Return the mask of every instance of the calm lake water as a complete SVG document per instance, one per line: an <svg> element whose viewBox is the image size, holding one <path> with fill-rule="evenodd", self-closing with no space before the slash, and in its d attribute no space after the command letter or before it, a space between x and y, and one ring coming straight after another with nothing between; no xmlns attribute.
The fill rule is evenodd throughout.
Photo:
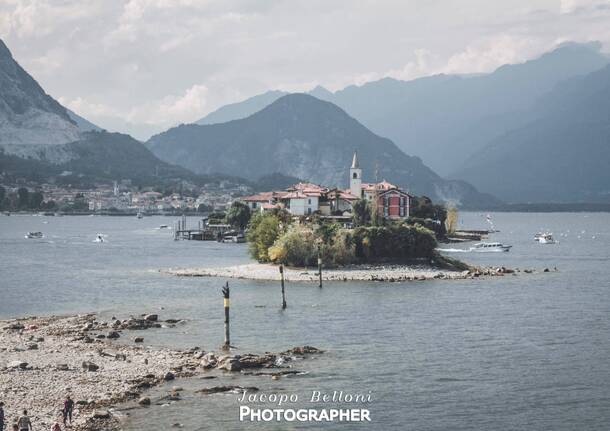
<svg viewBox="0 0 610 431"><path fill-rule="evenodd" d="M279 380L240 376L172 382L186 389L184 400L170 405L128 411L127 427L131 430L169 429L176 422L191 430L284 429L469 430L607 430L610 423L610 214L534 214L500 213L492 215L499 231L491 239L514 245L510 253L452 253L457 257L476 264L539 269L558 267L558 271L474 280L397 283L342 282L326 283L322 290L313 284L287 283L288 310L280 311L280 287L274 283L232 280L232 342L242 352L280 351L306 343L326 350L326 354L296 365L308 374ZM187 318L183 326L144 332L147 345L217 349L223 340L222 278L177 278L158 273L158 268L231 265L249 262L245 245L204 242L172 241L172 231L157 229L162 224L173 225L172 218L0 216L0 318L96 311L108 316L156 312L163 318ZM373 424L330 425L282 423L239 423L237 394L199 396L191 390L221 384L257 386L265 393L297 393L301 400L296 406L310 406L306 401L312 390L372 393L371 412ZM461 213L461 225L470 228L486 228L484 213ZM533 235L540 230L552 230L560 244L543 245L533 242ZM25 232L40 230L47 236L41 240L24 240ZM107 234L108 243L100 244L92 242L97 232ZM169 388L161 388L152 394L161 394Z"/></svg>

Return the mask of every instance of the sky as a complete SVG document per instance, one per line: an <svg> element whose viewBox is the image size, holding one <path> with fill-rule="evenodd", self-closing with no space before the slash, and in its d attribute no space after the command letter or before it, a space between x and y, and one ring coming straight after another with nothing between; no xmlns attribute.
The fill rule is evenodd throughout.
<svg viewBox="0 0 610 431"><path fill-rule="evenodd" d="M565 41L601 41L604 52L610 52L610 0L417 0L76 0L0 0L0 35L18 61L54 98L83 117L108 130L125 132L142 139L176 125L195 121L224 104L236 102L268 90L306 91L320 84L332 91L386 77L406 80L438 73L488 73L503 64L522 62L536 57Z"/></svg>

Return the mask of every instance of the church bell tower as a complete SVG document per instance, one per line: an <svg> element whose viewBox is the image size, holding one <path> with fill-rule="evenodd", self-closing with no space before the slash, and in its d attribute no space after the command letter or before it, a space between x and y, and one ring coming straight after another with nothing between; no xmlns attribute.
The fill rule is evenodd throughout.
<svg viewBox="0 0 610 431"><path fill-rule="evenodd" d="M354 152L352 163L350 170L350 192L351 194L360 198L362 197L362 169L360 169L357 156L357 152Z"/></svg>

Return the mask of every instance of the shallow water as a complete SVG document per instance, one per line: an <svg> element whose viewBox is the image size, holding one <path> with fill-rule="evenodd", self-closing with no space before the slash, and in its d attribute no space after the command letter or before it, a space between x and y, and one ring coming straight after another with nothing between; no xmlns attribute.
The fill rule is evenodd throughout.
<svg viewBox="0 0 610 431"><path fill-rule="evenodd" d="M236 394L195 395L191 390L221 384L257 386L265 393L297 393L302 407L312 390L372 393L371 412L373 424L324 424L325 429L435 430L456 429L548 430L605 429L610 421L610 369L608 365L610 332L610 214L529 214L501 213L492 215L499 232L490 239L514 245L509 253L451 253L455 257L477 264L538 269L557 267L559 271L473 280L441 280L405 283L327 282L322 290L314 284L287 284L288 310L280 311L280 287L275 283L232 280L231 341L242 351L278 351L306 343L328 351L322 356L296 364L309 374L275 381L265 377L221 376L214 380L187 380L171 383L186 388L184 400L170 405L128 411L127 426L130 430L166 429L175 423L184 423L186 429L321 429L320 424L274 423L239 423ZM122 316L132 313L157 312L164 318L185 318L188 322L175 328L144 332L146 344L179 347L201 346L205 350L216 349L223 341L223 313L220 287L225 280L210 278L177 278L157 273L158 268L241 264L249 261L245 245L204 242L173 241L171 231L157 229L160 224L173 224L171 218L75 217L0 216L0 317L93 311ZM469 228L486 228L484 213L462 213L461 224ZM544 246L533 241L534 232L550 230L561 243ZM37 229L46 233L44 240L25 240L23 234ZM108 234L108 243L93 243L96 232ZM160 395L167 387L153 392Z"/></svg>

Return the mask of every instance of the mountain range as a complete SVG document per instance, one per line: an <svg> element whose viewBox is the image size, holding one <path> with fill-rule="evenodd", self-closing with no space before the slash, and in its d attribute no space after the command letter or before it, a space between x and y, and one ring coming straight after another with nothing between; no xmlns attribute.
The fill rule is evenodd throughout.
<svg viewBox="0 0 610 431"><path fill-rule="evenodd" d="M243 119L208 125L182 125L152 137L146 145L162 160L185 167L197 173L221 172L251 179L275 172L330 186L347 187L349 168L354 150L358 152L365 182L385 179L403 187L418 195L423 194L441 201L450 201L469 206L478 206L497 202L491 196L478 193L475 188L461 181L450 181L443 179L422 163L419 158L406 155L391 141L373 133L337 106L305 94L291 94L282 97L263 109Z"/></svg>
<svg viewBox="0 0 610 431"><path fill-rule="evenodd" d="M438 75L407 81L386 78L359 86L351 86L333 93L319 86L309 93L337 105L375 133L390 138L406 153L418 156L434 170L450 178L468 181L480 190L490 193L508 202L595 202L608 200L603 174L588 170L573 177L558 169L579 145L586 145L595 136L603 136L603 122L585 127L583 115L597 118L608 113L608 109L586 90L589 80L599 82L609 58L600 51L600 43L593 42L584 44L565 43L538 58L519 64L501 66L492 73L474 76ZM203 124L246 117L265 103L281 97L287 93L273 91L219 109L197 122ZM610 163L601 148L590 148L578 156L581 166L594 167L600 161ZM572 190L569 195L561 190Z"/></svg>

